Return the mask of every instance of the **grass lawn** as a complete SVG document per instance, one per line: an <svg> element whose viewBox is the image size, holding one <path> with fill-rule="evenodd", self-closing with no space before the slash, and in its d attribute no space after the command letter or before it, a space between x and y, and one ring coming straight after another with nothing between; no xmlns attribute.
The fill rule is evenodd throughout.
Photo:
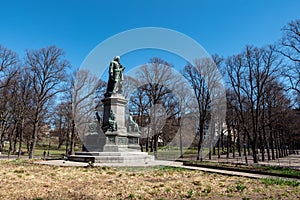
<svg viewBox="0 0 300 200"><path fill-rule="evenodd" d="M46 153L46 157L49 151L49 156L51 157L62 158L64 154L65 156L66 150L64 149L66 149L65 145L62 145L60 149L57 149L57 145L50 145L50 148L49 145L41 144L37 144L35 148L34 155L36 157L42 157L44 154L44 150ZM23 145L22 148L22 152L26 152L24 154L24 156L28 156L28 154L27 150L26 145ZM8 147L3 149L3 154L7 154L8 152ZM82 149L78 146L76 146L75 151L79 151Z"/></svg>
<svg viewBox="0 0 300 200"><path fill-rule="evenodd" d="M281 179L253 179L242 177L228 176L193 170L188 170L180 168L166 167L128 168L118 168L96 167L92 168L47 166L34 164L34 160L17 160L3 161L0 161L0 199L106 199L210 199L300 199L300 195L299 184Z"/></svg>
<svg viewBox="0 0 300 200"><path fill-rule="evenodd" d="M195 166L213 168L221 169L226 170L241 171L257 173L266 173L274 175L288 176L289 177L296 178L300 179L300 170L288 168L289 167L269 166L262 166L256 165L258 166L252 165L239 165L227 163L219 163L204 161L205 162L191 161L186 161L185 160L184 165L191 166Z"/></svg>

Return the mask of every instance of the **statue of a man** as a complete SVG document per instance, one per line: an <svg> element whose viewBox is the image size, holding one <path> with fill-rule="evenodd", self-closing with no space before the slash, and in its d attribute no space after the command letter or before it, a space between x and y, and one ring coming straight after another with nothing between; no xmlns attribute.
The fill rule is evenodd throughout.
<svg viewBox="0 0 300 200"><path fill-rule="evenodd" d="M115 117L115 115L111 109L109 119L109 129L112 131L117 131L117 123Z"/></svg>
<svg viewBox="0 0 300 200"><path fill-rule="evenodd" d="M120 63L120 56L115 56L117 57L114 57L113 61L111 61L109 69L109 78L107 88L107 90L105 94L105 97L109 97L113 94L118 93L122 93L122 84L124 79L123 72L125 68Z"/></svg>

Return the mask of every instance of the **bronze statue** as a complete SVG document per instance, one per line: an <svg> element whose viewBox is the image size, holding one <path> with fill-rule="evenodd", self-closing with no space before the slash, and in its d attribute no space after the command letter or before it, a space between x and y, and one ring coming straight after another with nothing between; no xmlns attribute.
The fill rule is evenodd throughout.
<svg viewBox="0 0 300 200"><path fill-rule="evenodd" d="M112 110L110 111L109 122L109 130L113 132L113 131L117 131L117 124L114 112Z"/></svg>
<svg viewBox="0 0 300 200"><path fill-rule="evenodd" d="M122 92L122 86L124 78L123 73L125 67L123 67L120 63L120 56L116 56L116 58L115 56L112 62L111 60L109 71L109 78L107 88L105 95L105 97L110 97L111 95L116 93L121 94Z"/></svg>
<svg viewBox="0 0 300 200"><path fill-rule="evenodd" d="M130 112L128 119L128 132L139 132L139 127L138 125L134 120L131 113Z"/></svg>
<svg viewBox="0 0 300 200"><path fill-rule="evenodd" d="M103 123L102 125L102 129L105 133L108 130L112 132L117 131L118 129L118 127L115 114L111 109L108 115L107 123Z"/></svg>

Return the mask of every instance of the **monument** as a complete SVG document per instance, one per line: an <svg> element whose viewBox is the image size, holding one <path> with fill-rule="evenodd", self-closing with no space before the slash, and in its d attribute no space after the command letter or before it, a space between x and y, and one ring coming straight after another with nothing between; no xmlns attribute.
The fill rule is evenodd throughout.
<svg viewBox="0 0 300 200"><path fill-rule="evenodd" d="M105 95L104 93L105 98L101 100L104 106L103 113L103 118L102 129L106 136L106 143L104 146L104 152L113 152L136 151L140 151L139 140L140 135L137 130L128 132L125 121L125 110L127 103L127 101L122 94L123 90L123 85L124 77L123 72L125 68L120 63L120 57L116 56L110 64L109 71L109 78Z"/></svg>
<svg viewBox="0 0 300 200"><path fill-rule="evenodd" d="M125 69L120 62L120 57L116 56L110 63L109 70L109 77L106 91L104 95L104 99L101 100L103 104L103 114L101 130L100 129L100 123L95 121L90 124L86 135L84 144L85 146L86 152L78 152L68 157L69 160L76 161L83 161L85 162L90 161L98 163L118 163L147 162L155 158L140 150L139 141L140 135L138 125L132 118L131 113L128 117L127 124L125 117L127 101L122 94L124 77L123 73ZM100 119L98 113L96 113L98 120Z"/></svg>

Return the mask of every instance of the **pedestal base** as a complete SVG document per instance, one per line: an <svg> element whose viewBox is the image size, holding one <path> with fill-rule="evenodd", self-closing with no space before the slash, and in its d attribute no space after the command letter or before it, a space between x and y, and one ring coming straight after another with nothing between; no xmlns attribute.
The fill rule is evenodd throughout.
<svg viewBox="0 0 300 200"><path fill-rule="evenodd" d="M138 130L133 129L127 130L125 116L125 109L127 101L121 94L115 94L110 97L108 97L102 100L104 107L103 111L103 115L102 132L97 129L93 128L95 125L91 126L93 130L97 130L96 132L92 131L87 138L85 146L90 147L86 150L90 152L78 152L74 155L69 156L69 160L74 161L88 162L90 161L100 163L123 163L140 162L144 162L154 160L154 156L149 156L148 153L142 152L139 143L140 133L139 135ZM114 119L117 126L111 126L112 117L111 116L111 112L115 115ZM101 132L101 138L97 139L97 132L99 136ZM100 139L101 142L94 143Z"/></svg>
<svg viewBox="0 0 300 200"><path fill-rule="evenodd" d="M126 130L119 130L115 132L112 132L108 131L105 133L106 137L106 144L104 145L103 152L127 152L125 151L131 152L135 151L140 152L139 140L140 134L138 133L127 133Z"/></svg>
<svg viewBox="0 0 300 200"><path fill-rule="evenodd" d="M131 152L125 151L127 152L78 152L74 155L68 157L69 161L86 162L101 163L105 164L114 163L128 163L126 164L135 163L147 163L153 161L154 161L154 156L150 155L147 154L149 153L143 152Z"/></svg>

